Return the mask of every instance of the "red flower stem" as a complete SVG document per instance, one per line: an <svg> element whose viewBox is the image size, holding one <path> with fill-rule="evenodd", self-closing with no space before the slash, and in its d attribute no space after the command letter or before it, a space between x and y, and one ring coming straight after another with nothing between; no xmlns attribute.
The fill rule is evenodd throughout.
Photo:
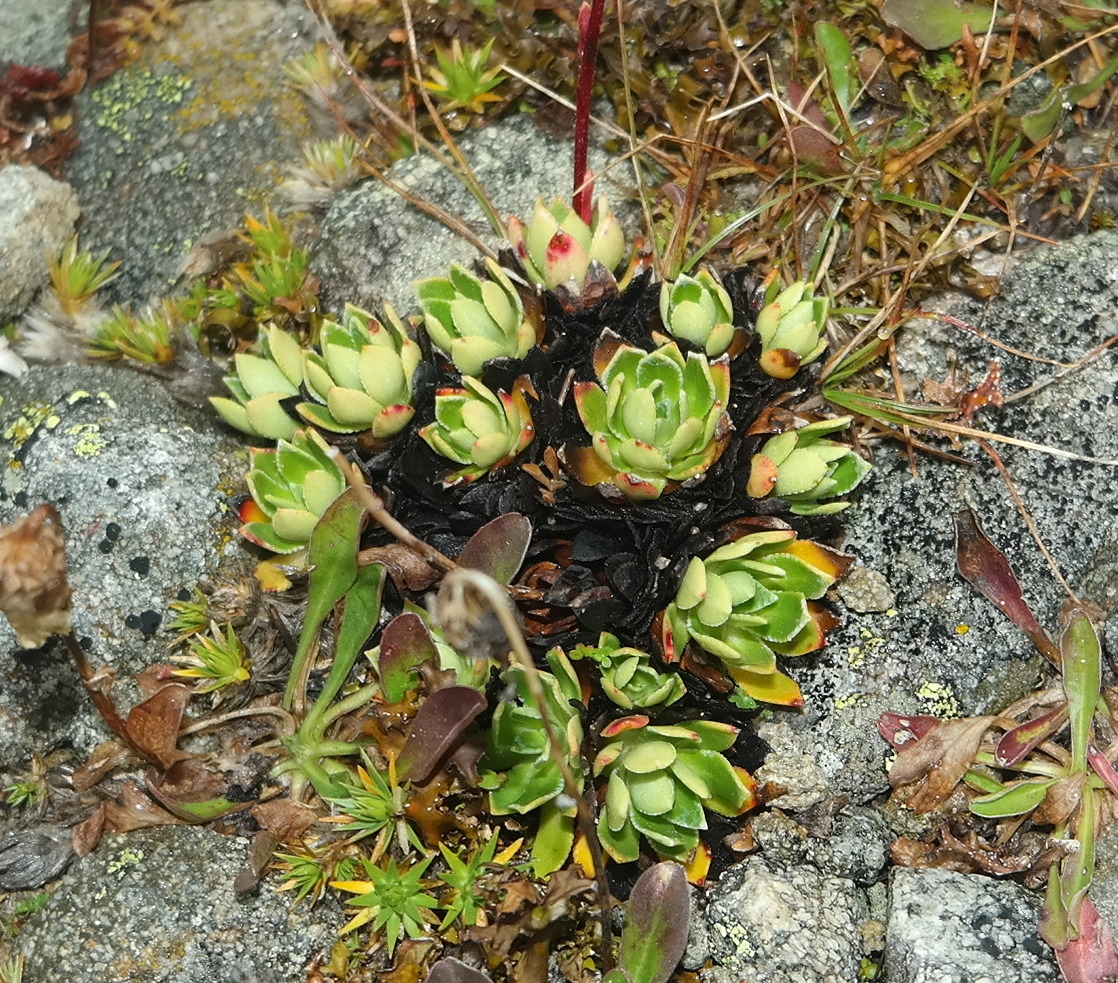
<svg viewBox="0 0 1118 983"><path fill-rule="evenodd" d="M591 223L593 183L587 180L588 145L591 99L596 67L598 41L604 9L604 0L592 0L582 3L579 12L578 72L574 140L574 192L572 202L573 210L587 225Z"/></svg>

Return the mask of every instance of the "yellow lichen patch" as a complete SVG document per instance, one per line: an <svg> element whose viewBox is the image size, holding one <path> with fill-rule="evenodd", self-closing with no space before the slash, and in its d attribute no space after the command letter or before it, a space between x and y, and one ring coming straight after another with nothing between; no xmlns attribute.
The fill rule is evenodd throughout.
<svg viewBox="0 0 1118 983"><path fill-rule="evenodd" d="M135 138L132 127L163 114L171 107L182 103L186 92L192 84L190 79L174 73L156 73L146 66L119 71L92 91L91 99L94 105L93 120L96 125L113 133L124 143L131 143Z"/></svg>
<svg viewBox="0 0 1118 983"><path fill-rule="evenodd" d="M955 695L949 687L939 682L927 680L919 688L916 695L921 702L923 713L943 718L952 718L962 716L961 708Z"/></svg>
<svg viewBox="0 0 1118 983"><path fill-rule="evenodd" d="M54 415L52 406L45 404L28 404L22 408L21 415L10 423L3 431L3 437L12 444L15 449L21 448L40 426L46 424L50 427L57 426L58 418ZM53 419L54 423L49 422Z"/></svg>
<svg viewBox="0 0 1118 983"><path fill-rule="evenodd" d="M66 428L63 432L68 435L77 437L72 450L78 457L89 458L98 456L108 445L109 441L102 433L99 425L94 423L76 424Z"/></svg>

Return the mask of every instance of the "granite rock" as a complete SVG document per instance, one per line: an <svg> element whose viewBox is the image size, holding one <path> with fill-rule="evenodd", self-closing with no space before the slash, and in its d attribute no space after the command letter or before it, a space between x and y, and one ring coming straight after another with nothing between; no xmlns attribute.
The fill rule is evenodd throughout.
<svg viewBox="0 0 1118 983"><path fill-rule="evenodd" d="M0 326L22 314L39 290L48 280L48 263L50 258L58 255L72 235L80 212L78 202L70 186L31 166L10 164L0 168Z"/></svg>

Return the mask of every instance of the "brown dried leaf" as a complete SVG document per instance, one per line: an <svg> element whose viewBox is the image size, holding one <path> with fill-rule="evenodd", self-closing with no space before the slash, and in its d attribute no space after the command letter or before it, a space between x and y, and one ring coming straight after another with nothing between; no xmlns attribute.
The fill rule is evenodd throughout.
<svg viewBox="0 0 1118 983"><path fill-rule="evenodd" d="M80 859L91 853L99 843L103 832L106 820L105 804L101 803L91 816L71 828L74 854Z"/></svg>
<svg viewBox="0 0 1118 983"><path fill-rule="evenodd" d="M266 830L259 830L252 838L245 866L239 871L234 881L234 890L239 893L244 893L255 889L266 870L278 843L274 836Z"/></svg>
<svg viewBox="0 0 1118 983"><path fill-rule="evenodd" d="M909 808L918 814L926 813L936 808L946 800L972 762L986 732L997 717L991 716L975 717L940 721L920 739L905 746L899 751L889 776L891 785L895 788L917 782L921 785L908 801Z"/></svg>
<svg viewBox="0 0 1118 983"><path fill-rule="evenodd" d="M174 763L192 756L177 749L177 739L183 712L190 695L190 688L178 683L173 683L164 686L132 709L127 718L127 732L138 748L146 753L164 769L170 768Z"/></svg>
<svg viewBox="0 0 1118 983"><path fill-rule="evenodd" d="M257 804L250 810L250 814L256 822L279 842L288 843L298 839L322 814L321 809L283 797Z"/></svg>
<svg viewBox="0 0 1118 983"><path fill-rule="evenodd" d="M135 782L128 780L122 784L118 801L105 802L105 817L107 829L123 833L152 826L182 824L181 820L157 804L143 792Z"/></svg>
<svg viewBox="0 0 1118 983"><path fill-rule="evenodd" d="M108 741L97 746L90 755L89 759L75 770L72 776L72 784L77 791L87 791L113 770L134 759L130 751L117 741Z"/></svg>

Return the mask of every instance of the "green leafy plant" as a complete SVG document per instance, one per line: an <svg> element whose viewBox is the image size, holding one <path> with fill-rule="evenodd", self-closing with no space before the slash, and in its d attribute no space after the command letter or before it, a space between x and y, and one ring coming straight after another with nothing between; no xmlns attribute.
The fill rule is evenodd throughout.
<svg viewBox="0 0 1118 983"><path fill-rule="evenodd" d="M421 358L420 350L391 308L387 306L385 321L380 321L367 312L347 304L340 323L326 318L320 325L319 354L312 351L303 353L305 386L317 403L300 403L296 410L305 420L322 429L338 433L369 431L377 438L392 437L409 423L414 413L412 405L412 378Z"/></svg>
<svg viewBox="0 0 1118 983"><path fill-rule="evenodd" d="M775 278L767 290L755 327L762 344L760 363L762 369L771 376L782 379L791 378L803 366L815 361L826 348L825 330L830 303L825 296L811 296L809 283L798 281L781 291Z"/></svg>
<svg viewBox="0 0 1118 983"><path fill-rule="evenodd" d="M632 646L623 646L616 636L603 631L596 647L578 646L569 653L570 660L590 659L597 664L601 672L600 681L603 693L618 706L628 709L670 705L680 699L687 691L682 678L675 672L660 672L651 665L651 655Z"/></svg>
<svg viewBox="0 0 1118 983"><path fill-rule="evenodd" d="M354 877L356 860L349 857L342 857L335 861L321 852L309 850L305 853L276 852L274 864L286 879L277 887L278 891L294 891L296 903L308 898L312 906L320 899L332 880L346 880Z"/></svg>
<svg viewBox="0 0 1118 983"><path fill-rule="evenodd" d="M507 357L523 358L536 342L533 325L524 317L523 304L512 282L493 260L487 259L486 266L489 276L484 280L474 276L457 264L452 265L449 278L433 277L415 282L416 295L423 312L427 332L433 344L451 359L456 369L466 376L479 376L485 364L493 359Z"/></svg>
<svg viewBox="0 0 1118 983"><path fill-rule="evenodd" d="M424 86L439 97L441 111L449 113L459 109L474 113L483 113L487 103L499 102L501 98L492 91L507 78L496 68L488 68L493 45L493 38L477 50L464 50L458 38L454 38L449 53L442 48L436 49L437 67L428 67L429 79L423 82Z"/></svg>
<svg viewBox="0 0 1118 983"><path fill-rule="evenodd" d="M700 844L699 830L707 828L704 808L733 817L753 806L752 783L720 754L734 743L739 729L716 721L689 721L667 726L650 725L648 716L636 715L613 721L602 730L603 745L593 763L594 776L607 778L606 792L599 814L598 830L604 850L619 863L638 859L640 836L645 836L660 855L682 862L690 860Z"/></svg>
<svg viewBox="0 0 1118 983"><path fill-rule="evenodd" d="M725 449L730 425L727 407L730 383L729 364L724 357L711 362L695 351L684 357L674 342L649 353L622 342L617 336L607 331L598 343L593 363L600 382L577 382L573 391L580 418L592 438L591 448L565 448L566 458L579 480L614 498L653 499L687 481L699 479Z"/></svg>
<svg viewBox="0 0 1118 983"><path fill-rule="evenodd" d="M433 858L426 858L401 871L393 858L380 868L368 860L362 861L367 880L334 881L332 887L358 895L348 903L365 909L349 921L342 929L343 935L371 922L375 932L383 933L389 955L392 955L401 938L418 938L423 936L431 922L431 911L439 906L437 899L423 891L423 877Z"/></svg>
<svg viewBox="0 0 1118 983"><path fill-rule="evenodd" d="M624 234L604 195L597 200L592 217L585 220L570 206L558 198L546 206L541 198L537 201L531 218L527 226L516 217L509 218L507 233L528 276L534 283L551 291L561 287L572 299L582 295L592 264L597 264L606 275L612 274L622 260L625 248Z"/></svg>
<svg viewBox="0 0 1118 983"><path fill-rule="evenodd" d="M489 811L494 815L524 814L540 809L540 826L532 850L533 869L541 877L559 868L570 853L575 833L575 804L566 800L563 775L554 759L539 707L533 698L525 670L512 666L502 674L508 685L515 688L516 700L501 701L494 713L482 767L481 787L489 789ZM581 689L571 664L561 650L553 649L546 657L552 672L539 674L550 722L561 739L568 766L580 783L583 775L581 748L583 733L580 705Z"/></svg>
<svg viewBox="0 0 1118 983"><path fill-rule="evenodd" d="M283 402L299 394L303 375L302 353L297 339L274 324L270 324L261 330L258 343L261 353L240 352L234 356L235 374L224 377L224 382L234 398L209 396L210 403L226 423L250 435L288 441L293 439L299 423L285 410Z"/></svg>
<svg viewBox="0 0 1118 983"><path fill-rule="evenodd" d="M746 490L749 495L759 498L769 495L781 498L788 502L794 515L821 515L832 514L849 506L850 502L829 502L821 501L846 494L855 488L870 470L872 466L846 445L825 439L826 435L847 430L853 417L840 417L830 420L823 420L779 434L766 441L752 459Z"/></svg>
<svg viewBox="0 0 1118 983"><path fill-rule="evenodd" d="M664 325L672 336L702 349L708 357L714 358L726 352L737 334L733 321L733 307L728 293L711 270L702 269L693 277L683 273L675 281L666 281L661 285L660 302L660 315Z"/></svg>
<svg viewBox="0 0 1118 983"><path fill-rule="evenodd" d="M78 239L75 235L68 242L58 259L49 263L49 272L52 290L62 312L67 317L75 317L89 301L93 295L118 275L119 261L107 262L108 249L97 255L89 251L78 249Z"/></svg>
<svg viewBox="0 0 1118 983"><path fill-rule="evenodd" d="M313 430L296 430L290 441L280 439L276 450L254 450L250 452L251 467L246 480L259 511L241 516L248 519L240 530L244 537L277 553L292 553L306 546L318 520L345 489L345 481L324 440Z"/></svg>
<svg viewBox="0 0 1118 983"><path fill-rule="evenodd" d="M33 778L14 781L2 787L3 801L11 808L32 807L44 797L47 791L45 783L41 779Z"/></svg>
<svg viewBox="0 0 1118 983"><path fill-rule="evenodd" d="M795 656L817 650L824 642L822 613L808 603L822 595L844 571L847 563L840 555L814 542L798 540L791 529L776 529L746 534L701 559L692 557L674 602L665 611L662 638L666 659L676 661L689 641L722 660L738 687L737 699L750 706L754 700L798 706L802 701L797 684L776 669L776 655Z"/></svg>
<svg viewBox="0 0 1118 983"><path fill-rule="evenodd" d="M458 853L440 842L439 849L447 866L447 870L439 872L437 876L449 889L449 893L442 903L445 913L437 931L444 932L458 919L467 927L477 924L480 915L484 909L485 898L476 891L476 884L488 865L492 864L499 840L497 836L491 835L483 846L474 850L468 861L462 860Z"/></svg>
<svg viewBox="0 0 1118 983"><path fill-rule="evenodd" d="M171 361L175 353L172 343L173 325L167 310L151 310L144 316L137 316L117 305L106 318L98 323L89 347L90 356L100 359L113 359L126 357L145 364L162 364Z"/></svg>
<svg viewBox="0 0 1118 983"><path fill-rule="evenodd" d="M397 783L394 764L390 763L387 777L381 774L364 755L365 765L356 768L357 783L341 779L342 795L327 796L327 801L343 814L337 818L345 822L338 828L354 834L351 838L353 842L375 835L376 839L371 859L375 862L384 852L394 835L397 849L404 853L412 849L423 851L423 844L405 817L407 787Z"/></svg>
<svg viewBox="0 0 1118 983"><path fill-rule="evenodd" d="M443 479L447 486L471 482L509 463L532 442L534 431L523 385L515 385L511 394L501 390L495 393L475 378L462 376L463 389L442 388L435 394L435 420L419 431L419 435L438 455L466 466Z"/></svg>
<svg viewBox="0 0 1118 983"><path fill-rule="evenodd" d="M186 667L174 671L175 676L201 680L194 690L199 693L213 692L250 679L251 663L231 623L226 625L224 634L215 621L210 621L210 635L195 635L187 639L190 653L174 656L174 661Z"/></svg>
<svg viewBox="0 0 1118 983"><path fill-rule="evenodd" d="M23 983L24 958L21 954L9 959L4 963L0 965L0 983Z"/></svg>

